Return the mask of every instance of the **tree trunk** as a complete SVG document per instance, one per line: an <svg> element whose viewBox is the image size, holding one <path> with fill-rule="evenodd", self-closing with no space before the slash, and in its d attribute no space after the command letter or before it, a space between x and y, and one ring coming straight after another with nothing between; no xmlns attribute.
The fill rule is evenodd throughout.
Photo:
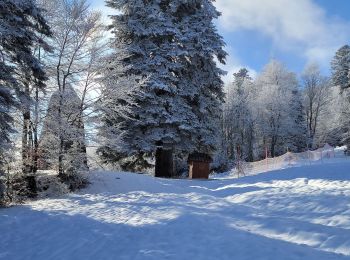
<svg viewBox="0 0 350 260"><path fill-rule="evenodd" d="M248 144L247 159L249 162L253 162L254 158L253 153L253 132L251 128L249 132Z"/></svg>
<svg viewBox="0 0 350 260"><path fill-rule="evenodd" d="M27 187L28 197L33 198L35 198L37 195L37 187L36 180L34 175L29 175L25 177Z"/></svg>
<svg viewBox="0 0 350 260"><path fill-rule="evenodd" d="M271 157L275 157L275 148L277 141L275 137L273 137L271 141L271 148L270 149Z"/></svg>
<svg viewBox="0 0 350 260"><path fill-rule="evenodd" d="M33 153L33 145L34 147L33 138L33 130L32 126L31 119L29 120L28 131L28 153L29 151L28 158L28 169L30 173L33 173L33 158L34 160Z"/></svg>
<svg viewBox="0 0 350 260"><path fill-rule="evenodd" d="M27 174L31 173L32 168L31 165L31 144L30 140L32 139L30 127L31 120L30 105L30 88L29 83L28 83L30 79L26 79L25 88L24 90L25 98L23 105L23 118L22 139L22 173Z"/></svg>
<svg viewBox="0 0 350 260"><path fill-rule="evenodd" d="M60 135L60 144L59 148L58 165L58 175L61 179L65 177L64 175L63 160L64 155L63 152L64 142L62 137Z"/></svg>
<svg viewBox="0 0 350 260"><path fill-rule="evenodd" d="M23 119L22 138L22 170L24 174L26 174L30 172L29 167L29 159L28 157L29 153L28 136L28 132L30 117L30 112L26 111L24 112L23 113Z"/></svg>
<svg viewBox="0 0 350 260"><path fill-rule="evenodd" d="M83 111L82 108L79 114L79 129L83 130L82 131L83 137L83 142L81 142L79 146L80 146L80 151L83 155L84 156L83 163L86 170L89 170L88 163L87 154L87 150L85 138L85 128L83 120Z"/></svg>
<svg viewBox="0 0 350 260"><path fill-rule="evenodd" d="M58 174L59 178L61 178L62 182L65 178L65 176L63 164L64 155L63 153L64 151L65 141L63 137L62 120L63 99L63 94L65 90L65 77L62 84L62 88L60 84L59 85L59 94L60 92L59 101L58 113L59 131L59 145L58 164ZM60 83L59 79L58 82L59 83Z"/></svg>
<svg viewBox="0 0 350 260"><path fill-rule="evenodd" d="M31 122L30 103L29 104L30 95L29 84L26 84L25 88L25 92L27 99L25 105L24 103L23 118L22 141L22 170L25 175L26 185L28 196L33 198L37 196L37 189L35 177L32 173L33 169L32 160L32 151L33 139L31 126Z"/></svg>
<svg viewBox="0 0 350 260"><path fill-rule="evenodd" d="M84 158L83 163L86 170L88 170L89 169L87 155L87 150L86 145L84 142L81 144L81 148L80 152L84 155Z"/></svg>
<svg viewBox="0 0 350 260"><path fill-rule="evenodd" d="M39 153L38 131L39 119L39 88L38 84L35 84L35 96L34 115L33 134L33 146L32 165L32 171L35 175L36 174L38 169ZM38 52L38 59L40 63L41 61L41 48L39 45Z"/></svg>
<svg viewBox="0 0 350 260"><path fill-rule="evenodd" d="M39 91L38 86L36 86L35 93L35 103L34 114L34 118L33 135L34 139L33 159L33 173L36 173L38 169L39 150L38 133L39 115Z"/></svg>
<svg viewBox="0 0 350 260"><path fill-rule="evenodd" d="M157 148L156 153L155 173L155 177L164 177L169 178L173 176L173 167L174 169L173 160L173 150L171 149Z"/></svg>

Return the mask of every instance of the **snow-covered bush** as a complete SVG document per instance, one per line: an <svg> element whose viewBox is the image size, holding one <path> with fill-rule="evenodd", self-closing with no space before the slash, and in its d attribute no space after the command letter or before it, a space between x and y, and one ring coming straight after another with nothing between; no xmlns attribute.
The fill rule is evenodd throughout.
<svg viewBox="0 0 350 260"><path fill-rule="evenodd" d="M37 181L37 185L38 191L40 197L52 197L61 195L69 193L69 191L68 186L60 181L60 180L57 176L51 175L43 175L38 177Z"/></svg>
<svg viewBox="0 0 350 260"><path fill-rule="evenodd" d="M187 177L188 175L188 169L187 154L183 154L183 153L181 154L175 154L174 159L174 177Z"/></svg>
<svg viewBox="0 0 350 260"><path fill-rule="evenodd" d="M4 206L12 203L21 203L28 198L32 198L36 196L36 184L34 176L25 176L20 172L12 174L3 174L0 178L0 205Z"/></svg>
<svg viewBox="0 0 350 260"><path fill-rule="evenodd" d="M71 191L75 191L79 189L81 189L87 186L89 183L87 176L82 172L75 169L74 166L72 166L66 170L64 175L59 176L59 177L64 184L67 185L68 189Z"/></svg>
<svg viewBox="0 0 350 260"><path fill-rule="evenodd" d="M227 151L227 146L223 145L214 155L213 157L213 161L210 166L211 170L211 171L218 172L224 172L226 171L233 166L232 163L229 158Z"/></svg>
<svg viewBox="0 0 350 260"><path fill-rule="evenodd" d="M5 206L6 202L5 204L5 192L6 188L5 184L5 180L4 176L0 173L0 207L1 207Z"/></svg>

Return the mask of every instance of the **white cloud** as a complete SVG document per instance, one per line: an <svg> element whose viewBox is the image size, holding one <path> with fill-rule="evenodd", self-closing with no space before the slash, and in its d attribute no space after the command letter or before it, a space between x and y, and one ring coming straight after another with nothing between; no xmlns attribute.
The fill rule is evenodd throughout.
<svg viewBox="0 0 350 260"><path fill-rule="evenodd" d="M258 0L217 0L215 5L222 14L219 20L219 24L227 31L248 30L255 30L268 36L273 40L275 47L285 51L293 51L297 53L302 53L306 59L320 62L321 64L330 60L337 48L347 43L350 37L350 22L342 21L327 16L325 11L311 0L266 0L262 1Z"/></svg>

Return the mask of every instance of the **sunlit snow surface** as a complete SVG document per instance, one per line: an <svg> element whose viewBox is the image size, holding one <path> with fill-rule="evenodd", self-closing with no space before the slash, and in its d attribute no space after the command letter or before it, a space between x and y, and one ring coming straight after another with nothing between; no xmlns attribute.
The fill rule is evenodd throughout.
<svg viewBox="0 0 350 260"><path fill-rule="evenodd" d="M91 174L92 185L79 193L53 199L44 199L8 209L0 209L0 259L249 259L350 259L350 160L344 158L313 165L295 167L237 179L216 179L207 181L158 179L150 176L125 173L100 172Z"/></svg>

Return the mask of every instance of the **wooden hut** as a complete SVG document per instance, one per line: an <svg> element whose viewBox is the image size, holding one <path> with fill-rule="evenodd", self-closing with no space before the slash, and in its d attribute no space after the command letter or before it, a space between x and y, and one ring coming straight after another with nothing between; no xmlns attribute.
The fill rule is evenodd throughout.
<svg viewBox="0 0 350 260"><path fill-rule="evenodd" d="M203 153L193 153L188 156L189 171L189 178L192 179L208 179L210 171L210 163L212 162L212 158L208 155Z"/></svg>

